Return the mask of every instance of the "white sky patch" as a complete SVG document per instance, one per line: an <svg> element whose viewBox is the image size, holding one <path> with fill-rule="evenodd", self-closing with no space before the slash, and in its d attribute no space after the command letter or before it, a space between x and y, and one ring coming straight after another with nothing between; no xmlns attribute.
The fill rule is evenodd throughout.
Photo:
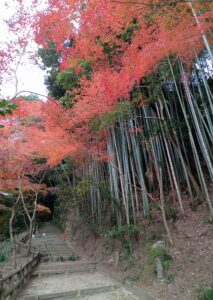
<svg viewBox="0 0 213 300"><path fill-rule="evenodd" d="M23 56L22 61L18 69L17 75L18 79L18 92L25 90L45 95L47 95L47 91L44 82L44 78L45 72L42 70L28 58L27 54ZM13 38L12 34L8 30L6 25L5 20L7 20L12 16L13 16L16 10L16 5L14 1L10 0L5 1L0 0L0 50L4 49L4 45L6 41ZM13 97L16 89L15 86L15 76L11 75L5 79L0 89L0 98L6 98ZM29 8L33 0L26 0L22 1L25 2ZM36 45L32 41L29 46L35 48L35 54L37 50ZM46 0L42 0L43 8L47 5L45 4ZM38 7L41 8L41 6Z"/></svg>

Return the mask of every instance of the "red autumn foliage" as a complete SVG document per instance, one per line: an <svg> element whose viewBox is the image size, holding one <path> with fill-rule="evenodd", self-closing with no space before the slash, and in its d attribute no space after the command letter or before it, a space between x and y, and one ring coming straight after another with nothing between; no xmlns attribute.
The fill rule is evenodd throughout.
<svg viewBox="0 0 213 300"><path fill-rule="evenodd" d="M71 67L77 68L77 63L83 59L93 62L93 72L91 80L81 79L81 94L76 96L76 104L73 110L74 118L79 122L85 123L95 116L102 114L113 107L120 97L129 98L129 93L135 84L153 70L162 59L169 55L177 55L184 61L190 64L195 56L204 47L200 29L207 33L210 27L209 16L212 7L211 3L195 3L194 8L197 12L202 8L203 13L198 17L201 27L197 25L188 3L182 2L176 5L166 2L145 0L141 4L127 1L117 1L95 0L87 2L83 1L65 1L49 1L49 8L47 14L41 15L35 40L45 48L47 39L56 42L56 47L62 54L61 69L65 70ZM121 39L121 35L131 26L132 33L131 40L127 41ZM63 47L64 40L74 38L74 45L70 48ZM112 57L110 62L108 58L109 54L103 52L103 43L113 50L109 53ZM75 27L66 25L71 19L76 22Z"/></svg>

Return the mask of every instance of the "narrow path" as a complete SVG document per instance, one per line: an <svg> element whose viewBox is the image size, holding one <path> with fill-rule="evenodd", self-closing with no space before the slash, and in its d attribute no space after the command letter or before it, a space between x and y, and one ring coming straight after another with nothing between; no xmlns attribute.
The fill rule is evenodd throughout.
<svg viewBox="0 0 213 300"><path fill-rule="evenodd" d="M115 281L97 269L96 263L87 261L80 259L77 261L70 261L68 257L74 257L74 251L68 247L66 243L62 239L60 231L51 223L47 223L42 229L41 233L33 239L33 245L41 248L42 261L37 268L28 284L21 290L16 299L19 300L28 300L51 299L60 300L58 299L68 300L72 299L97 300L135 300L139 299L144 300L150 300L153 298L143 295L139 296L129 291L118 282Z"/></svg>
<svg viewBox="0 0 213 300"><path fill-rule="evenodd" d="M40 252L42 257L42 261L61 261L70 259L73 256L74 252L69 248L64 240L63 241L62 235L59 229L52 223L48 222L43 224L43 226L39 229L39 233L32 240L32 246L39 248L40 248Z"/></svg>

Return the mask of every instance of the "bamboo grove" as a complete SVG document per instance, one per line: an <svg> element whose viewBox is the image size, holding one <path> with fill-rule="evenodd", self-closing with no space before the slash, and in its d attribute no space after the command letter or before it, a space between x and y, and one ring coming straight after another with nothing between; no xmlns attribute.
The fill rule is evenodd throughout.
<svg viewBox="0 0 213 300"><path fill-rule="evenodd" d="M157 206L162 214L162 218L171 244L172 238L167 221L167 206L177 207L180 216L185 216L185 207L190 204L191 208L195 209L198 204L206 201L211 215L213 216L212 201L208 191L212 177L212 143L213 139L212 130L212 92L210 88L212 81L208 67L208 55L204 54L202 58L198 59L191 70L190 80L186 80L186 74L183 64L179 61L168 58L160 65L158 70L146 80L146 86L142 81L140 86L135 86L131 94L131 102L121 100L114 111L106 113L103 118L91 120L90 125L93 131L105 130L106 136L107 153L110 158L107 162L99 162L91 158L91 162L84 165L80 170L78 166L73 178L72 189L77 192L81 187L79 208L83 214L91 215L91 223L95 225L104 226L110 217L115 222L110 225L118 226L136 224L140 223L141 218L152 218L152 208ZM140 106L136 105L141 94L147 96L147 103Z"/></svg>

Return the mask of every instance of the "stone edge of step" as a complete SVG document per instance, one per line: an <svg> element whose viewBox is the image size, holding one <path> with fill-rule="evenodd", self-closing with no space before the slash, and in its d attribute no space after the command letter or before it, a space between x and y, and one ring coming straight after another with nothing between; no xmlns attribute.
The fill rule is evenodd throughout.
<svg viewBox="0 0 213 300"><path fill-rule="evenodd" d="M62 300L64 296L65 297L72 297L89 295L93 295L98 293L109 292L119 288L121 286L116 284L114 285L103 286L99 287L89 288L79 290L75 290L66 292L58 293L51 293L43 295L42 294L38 295L23 296L23 300L39 300L56 299L60 297Z"/></svg>
<svg viewBox="0 0 213 300"><path fill-rule="evenodd" d="M62 274L77 273L92 272L96 270L97 269L93 266L88 266L87 268L77 269L63 269L59 270L55 269L49 270L40 270L36 271L32 274L33 278L35 276L41 276L52 275L56 274L54 275Z"/></svg>
<svg viewBox="0 0 213 300"><path fill-rule="evenodd" d="M134 293L136 295L140 297L143 297L144 300L158 300L155 298L151 295L145 291L143 289L136 286L135 287L133 283L126 280L123 284L125 288L129 291Z"/></svg>

